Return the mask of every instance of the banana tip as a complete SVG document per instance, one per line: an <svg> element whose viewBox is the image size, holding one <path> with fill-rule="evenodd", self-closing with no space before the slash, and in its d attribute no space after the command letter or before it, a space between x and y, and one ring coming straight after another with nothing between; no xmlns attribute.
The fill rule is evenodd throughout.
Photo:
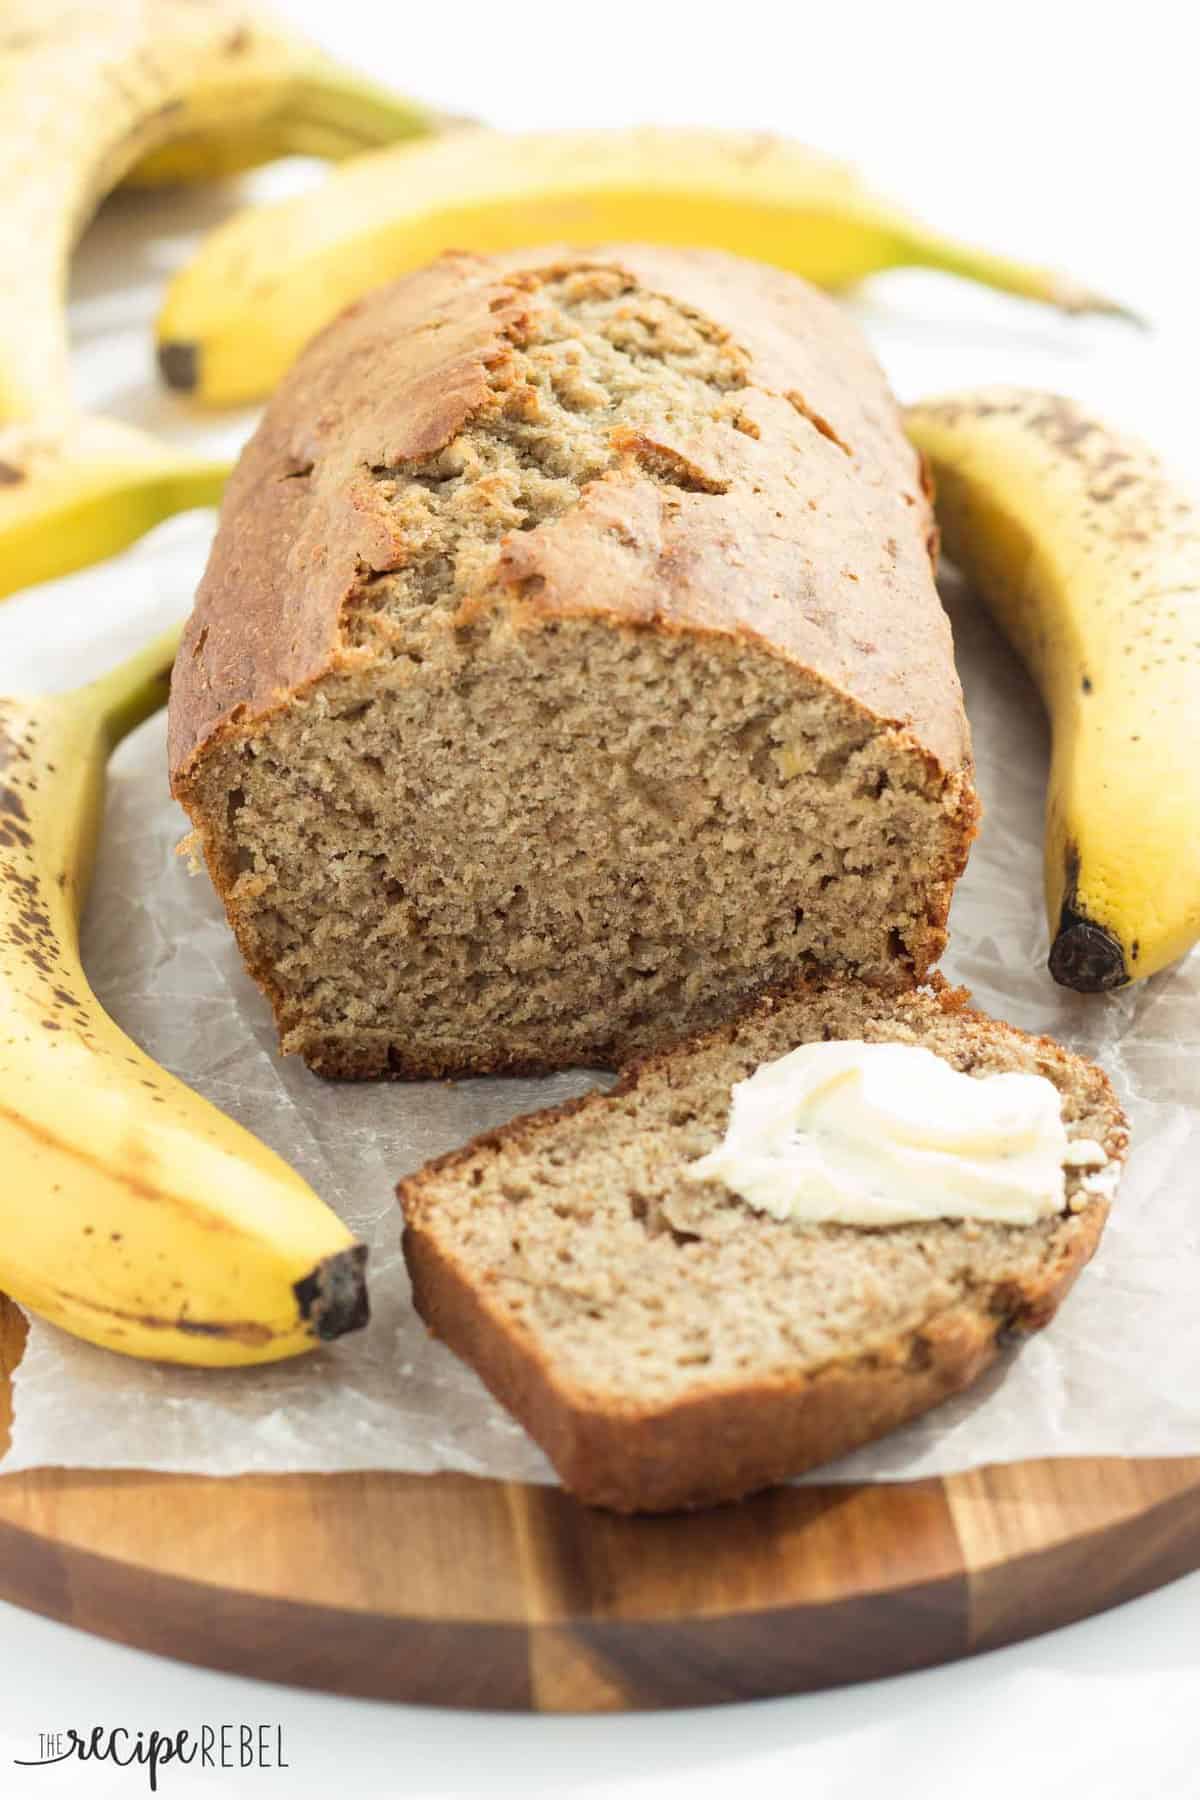
<svg viewBox="0 0 1200 1800"><path fill-rule="evenodd" d="M1116 301L1097 298L1093 298L1081 309L1099 315L1114 318L1145 333L1149 333L1154 329L1151 320L1134 309Z"/></svg>
<svg viewBox="0 0 1200 1800"><path fill-rule="evenodd" d="M1081 285L1062 276L1051 276L1048 291L1042 296L1067 314L1076 316L1089 315L1113 318L1146 332L1153 330L1152 322L1143 313L1105 294Z"/></svg>
<svg viewBox="0 0 1200 1800"><path fill-rule="evenodd" d="M1068 906L1064 906L1055 938L1050 951L1048 966L1053 979L1061 985L1080 992L1104 992L1125 985L1129 979L1124 953L1119 942L1105 929Z"/></svg>
<svg viewBox="0 0 1200 1800"><path fill-rule="evenodd" d="M196 392L199 376L199 353L196 343L181 341L165 341L158 346L157 355L158 366L165 384L173 390L190 393Z"/></svg>
<svg viewBox="0 0 1200 1800"><path fill-rule="evenodd" d="M302 1320L310 1324L316 1336L324 1342L365 1327L369 1319L369 1305L365 1275L367 1248L361 1244L354 1244L350 1248L325 1258L307 1275L293 1285Z"/></svg>

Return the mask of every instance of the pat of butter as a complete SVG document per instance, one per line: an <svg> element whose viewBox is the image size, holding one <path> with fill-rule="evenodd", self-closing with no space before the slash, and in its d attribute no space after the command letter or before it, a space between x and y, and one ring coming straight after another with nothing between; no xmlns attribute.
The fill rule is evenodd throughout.
<svg viewBox="0 0 1200 1800"><path fill-rule="evenodd" d="M718 1180L754 1207L779 1219L877 1226L936 1219L976 1219L1023 1226L1064 1211L1066 1167L1103 1170L1104 1177L1117 1175L1100 1143L1066 1135L1058 1090L1046 1077L1014 1071L981 1076L966 1075L923 1046L839 1040L803 1045L735 1084L724 1142L686 1170L690 1180ZM1094 1176L1083 1184L1093 1192L1108 1185Z"/></svg>

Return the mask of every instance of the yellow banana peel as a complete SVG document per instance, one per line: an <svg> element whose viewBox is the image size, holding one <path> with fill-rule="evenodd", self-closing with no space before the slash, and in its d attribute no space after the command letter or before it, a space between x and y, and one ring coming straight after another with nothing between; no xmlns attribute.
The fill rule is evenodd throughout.
<svg viewBox="0 0 1200 1800"><path fill-rule="evenodd" d="M119 552L165 518L183 510L217 504L229 472L229 462L190 455L123 423L96 417L67 415L43 426L21 425L0 428L0 600L20 589L60 576Z"/></svg>
<svg viewBox="0 0 1200 1800"><path fill-rule="evenodd" d="M333 147L340 154L436 128L434 114L343 69L242 0L149 0L90 9L66 0L6 0L0 49L0 156L7 176L0 231L0 422L44 418L65 406L71 392L64 292L70 251L101 199L123 179L154 182L193 168L206 174L205 155L231 159L235 168L293 147L314 153Z"/></svg>
<svg viewBox="0 0 1200 1800"><path fill-rule="evenodd" d="M365 1250L295 1172L256 1139L153 1062L101 1009L80 963L78 930L103 804L106 762L114 743L163 703L178 634L173 632L109 676L76 692L50 697L0 699L0 1267L0 1290L71 1333L128 1355L202 1365L251 1364L292 1356L366 1323Z"/></svg>
<svg viewBox="0 0 1200 1800"><path fill-rule="evenodd" d="M1073 312L1125 312L1122 307L1061 275L952 242L869 193L853 171L796 143L762 134L691 128L514 134L469 130L356 158L309 194L238 215L215 230L170 285L157 325L160 367L168 384L213 407L254 401L268 393L308 338L364 291L430 260L447 248L494 251L558 242L646 241L715 247L782 266L829 288L843 288L876 271L907 265L937 268Z"/></svg>
<svg viewBox="0 0 1200 1800"><path fill-rule="evenodd" d="M1155 973L1183 955L1200 937L1200 515L1195 497L1166 473L1155 454L1070 399L1026 390L986 389L922 403L907 410L906 429L932 468L943 547L988 605L1036 679L1051 719L1052 757L1046 813L1045 892L1051 939L1049 969L1058 983L1084 991L1103 991Z"/></svg>

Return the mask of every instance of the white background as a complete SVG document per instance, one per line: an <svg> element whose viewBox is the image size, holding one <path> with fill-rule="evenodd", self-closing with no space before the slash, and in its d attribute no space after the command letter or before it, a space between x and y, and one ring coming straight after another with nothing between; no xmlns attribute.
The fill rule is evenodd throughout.
<svg viewBox="0 0 1200 1800"><path fill-rule="evenodd" d="M896 274L873 284L858 308L902 395L1006 379L1075 393L1152 438L1198 478L1195 239L1196 67L1186 7L1013 3L760 5L512 4L292 3L283 10L350 60L444 106L508 126L676 120L776 128L857 160L877 183L945 229L1064 268L1140 308L1157 328L1149 338L1109 325L1071 324L932 275ZM505 1718L368 1704L288 1692L151 1660L0 1606L0 1797L127 1795L146 1791L138 1770L12 1768L39 1732L97 1721L163 1730L226 1721L283 1723L288 1772L163 1774L164 1795L526 1795L853 1796L1069 1796L1200 1797L1200 1576L1114 1613L972 1663L831 1694L685 1714L589 1719ZM230 192L114 207L91 233L78 262L75 311L81 391L88 404L183 438L223 442L244 434L246 419L200 428L153 384L148 331L164 276L188 253L192 230L233 205ZM90 645L99 669L178 612L207 519L178 520L111 566L9 601L0 612L2 685L54 684L60 644ZM292 169L254 178L253 191L275 191L304 177Z"/></svg>

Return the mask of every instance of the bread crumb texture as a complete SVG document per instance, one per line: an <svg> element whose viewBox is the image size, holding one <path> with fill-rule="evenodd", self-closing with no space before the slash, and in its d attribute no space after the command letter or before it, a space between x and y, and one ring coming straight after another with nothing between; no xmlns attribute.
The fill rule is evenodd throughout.
<svg viewBox="0 0 1200 1800"><path fill-rule="evenodd" d="M503 1128L401 1184L417 1303L432 1326L474 1365L548 1449L568 1484L601 1503L639 1509L730 1497L837 1455L936 1402L977 1375L1007 1336L1044 1326L1098 1238L1108 1204L1081 1191L1079 1171L1067 1171L1068 1210L1026 1228L952 1220L875 1228L781 1222L755 1211L718 1182L692 1183L684 1171L724 1135L733 1084L802 1042L842 1037L921 1044L972 1076L1014 1069L1046 1076L1058 1089L1069 1137L1095 1137L1117 1162L1125 1155L1127 1127L1103 1073L1057 1046L962 1010L960 994L922 993L892 998L843 984L766 1002L744 1020L646 1062L611 1093Z"/></svg>

